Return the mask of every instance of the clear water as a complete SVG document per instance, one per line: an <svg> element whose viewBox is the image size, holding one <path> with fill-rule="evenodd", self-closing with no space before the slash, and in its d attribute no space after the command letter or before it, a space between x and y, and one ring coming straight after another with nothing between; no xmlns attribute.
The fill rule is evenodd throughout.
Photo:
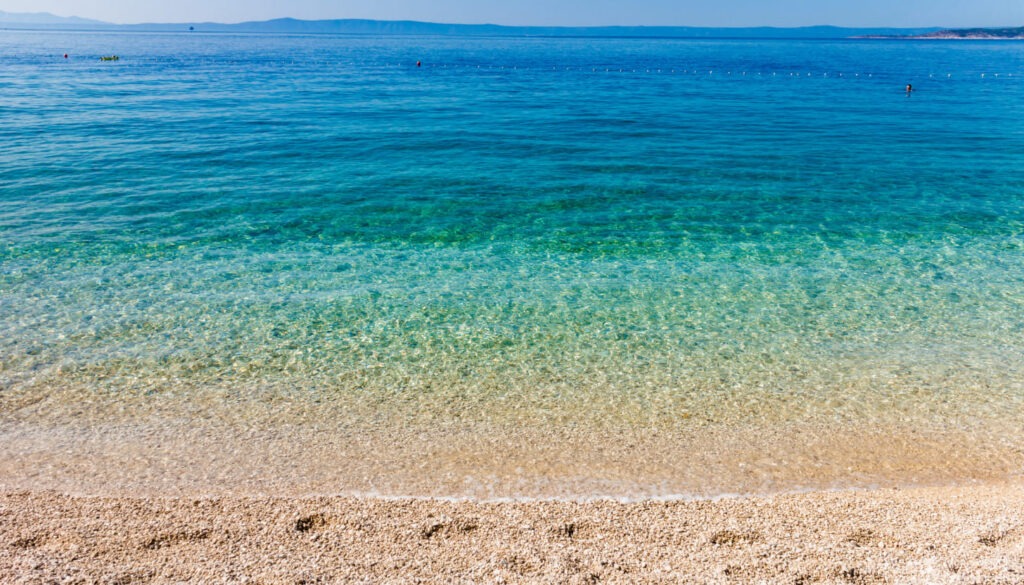
<svg viewBox="0 0 1024 585"><path fill-rule="evenodd" d="M793 445L796 429L819 438L860 428L953 436L1000 449L993 472L1019 473L1024 411L1024 44L1006 42L769 41L49 33L4 31L0 36L0 404L8 429L148 424L168 431L219 416L264 433L292 424L390 435L397 429L424 429L423 444L445 443L444 428L498 439L491 456L546 432L667 433L688 437L747 432ZM581 448L593 464L571 475L602 482L601 434ZM873 482L902 454L878 446ZM811 470L798 466L771 487L798 487ZM751 488L738 482L699 484L708 491ZM826 478L834 485L857 483L840 470ZM31 449L3 454L16 464Z"/></svg>

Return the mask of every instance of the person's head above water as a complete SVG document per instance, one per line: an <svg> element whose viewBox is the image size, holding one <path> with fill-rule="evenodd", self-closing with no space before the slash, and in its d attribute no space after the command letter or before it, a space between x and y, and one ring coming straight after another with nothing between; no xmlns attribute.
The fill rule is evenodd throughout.
<svg viewBox="0 0 1024 585"><path fill-rule="evenodd" d="M911 92L914 91L911 83L906 85L906 90L907 92Z"/></svg>

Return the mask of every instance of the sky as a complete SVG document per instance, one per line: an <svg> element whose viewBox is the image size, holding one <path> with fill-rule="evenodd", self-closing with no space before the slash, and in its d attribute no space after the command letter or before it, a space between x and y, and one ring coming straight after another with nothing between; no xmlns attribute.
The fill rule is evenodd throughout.
<svg viewBox="0 0 1024 585"><path fill-rule="evenodd" d="M951 27L1024 26L1024 0L170 0L0 0L0 10L8 12L49 12L62 16L76 16L118 23L163 22L221 22L226 23L287 17L313 20L324 19L360 18L386 20L414 20L451 23L489 23L511 25L563 26L638 25L713 26L803 26L825 24L854 27Z"/></svg>

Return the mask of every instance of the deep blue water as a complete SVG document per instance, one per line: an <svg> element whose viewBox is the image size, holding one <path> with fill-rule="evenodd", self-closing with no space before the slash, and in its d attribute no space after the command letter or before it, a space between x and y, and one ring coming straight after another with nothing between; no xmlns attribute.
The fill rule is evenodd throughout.
<svg viewBox="0 0 1024 585"><path fill-rule="evenodd" d="M633 405L658 404L669 419L675 409L782 398L779 417L937 416L929 407L953 391L966 414L1020 412L1024 367L1024 44L1008 42L807 41L386 37L1 32L0 49L0 371L4 388L80 384L105 388L275 384L309 393L439 396L470 396L476 408L512 398L545 411L578 408L571 396L612 396Z"/></svg>

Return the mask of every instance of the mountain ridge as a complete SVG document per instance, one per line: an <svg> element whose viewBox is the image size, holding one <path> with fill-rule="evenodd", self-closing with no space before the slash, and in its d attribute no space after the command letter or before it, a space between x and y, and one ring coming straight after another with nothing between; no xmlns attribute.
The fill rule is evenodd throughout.
<svg viewBox="0 0 1024 585"><path fill-rule="evenodd" d="M13 24L28 24L43 25L47 24L54 25L65 24L92 25L106 25L110 24L98 20L88 19L75 16L67 17L58 16L45 12L23 13L13 13L0 10L0 25Z"/></svg>
<svg viewBox="0 0 1024 585"><path fill-rule="evenodd" d="M601 26L579 27L545 26L512 26L492 24L456 24L401 20L390 21L362 19L307 20L284 18L227 24L208 22L116 24L76 17L61 17L46 13L9 13L0 11L0 28L15 29L132 31L149 32L273 33L284 34L434 35L439 36L575 36L705 38L807 38L836 39L871 36L888 37L925 35L945 30L939 27L906 28L884 27L853 28L827 25L796 27L703 27L681 26Z"/></svg>

